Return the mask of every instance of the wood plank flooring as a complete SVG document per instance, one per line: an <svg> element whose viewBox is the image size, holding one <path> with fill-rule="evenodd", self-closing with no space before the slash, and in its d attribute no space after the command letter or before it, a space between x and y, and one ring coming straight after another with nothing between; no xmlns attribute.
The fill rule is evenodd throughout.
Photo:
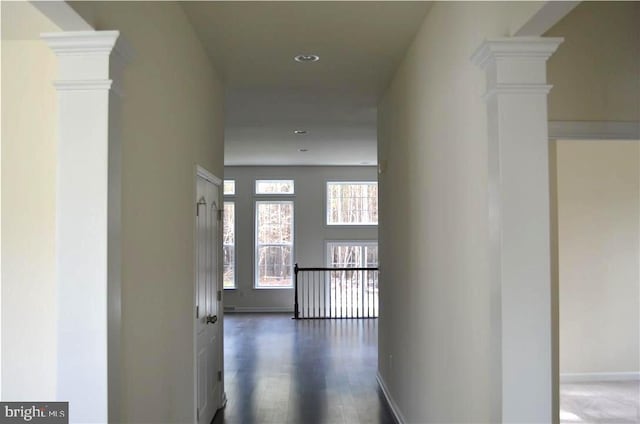
<svg viewBox="0 0 640 424"><path fill-rule="evenodd" d="M226 314L225 319L225 387L228 399L226 408L218 412L213 424L252 424L257 423L290 424L357 424L361 423L382 424L394 422L376 381L377 359L377 320L292 320L289 314Z"/></svg>

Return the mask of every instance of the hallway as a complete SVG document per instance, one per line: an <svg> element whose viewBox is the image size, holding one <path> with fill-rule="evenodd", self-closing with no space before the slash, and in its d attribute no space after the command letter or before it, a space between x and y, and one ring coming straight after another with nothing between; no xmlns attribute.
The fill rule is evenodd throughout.
<svg viewBox="0 0 640 424"><path fill-rule="evenodd" d="M290 314L227 314L225 318L225 384L228 400L226 408L215 417L214 424L231 423L302 423L309 424L332 423L394 423L376 381L377 359L377 320L292 320Z"/></svg>

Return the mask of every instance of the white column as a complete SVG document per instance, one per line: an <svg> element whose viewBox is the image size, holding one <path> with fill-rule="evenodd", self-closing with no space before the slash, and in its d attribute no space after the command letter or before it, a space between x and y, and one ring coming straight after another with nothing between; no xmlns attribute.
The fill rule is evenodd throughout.
<svg viewBox="0 0 640 424"><path fill-rule="evenodd" d="M110 380L114 389L113 378L117 378L120 314L120 250L119 246L120 164L120 151L115 110L114 83L110 74L119 71L114 48L119 35L118 31L84 31L43 34L42 37L58 58L58 79L54 82L58 95L58 126L57 215L57 354L57 399L63 401L70 401L70 422L112 422L118 399L109 399Z"/></svg>
<svg viewBox="0 0 640 424"><path fill-rule="evenodd" d="M483 43L474 55L473 60L486 71L489 144L489 179L492 275L501 296L502 422L552 423L552 348L549 171L547 115L547 95L551 87L546 84L546 62L563 40L557 38L515 37L490 40Z"/></svg>

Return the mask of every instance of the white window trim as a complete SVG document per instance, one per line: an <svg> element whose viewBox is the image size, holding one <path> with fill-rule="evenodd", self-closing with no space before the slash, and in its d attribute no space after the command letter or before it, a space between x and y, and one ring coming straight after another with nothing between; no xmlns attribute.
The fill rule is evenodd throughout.
<svg viewBox="0 0 640 424"><path fill-rule="evenodd" d="M325 240L324 248L325 254L325 267L329 268L332 267L330 253L329 245L332 244L355 245L366 246L366 245L379 247L378 239L360 239L358 240ZM379 265L379 256L378 257L378 267ZM377 253L379 254L379 249Z"/></svg>
<svg viewBox="0 0 640 424"><path fill-rule="evenodd" d="M378 228L378 224L368 224L370 223L362 224L353 223L343 224L329 224L328 185L332 183L357 184L367 184L374 183L378 184L379 189L379 182L376 180L349 180L341 179L339 180L326 180L325 183L323 198L324 217L323 224L325 228L342 228L347 229L351 228L366 229L373 229ZM378 200L378 219L379 217L379 198Z"/></svg>
<svg viewBox="0 0 640 424"><path fill-rule="evenodd" d="M223 191L223 195L225 198L229 198L230 201L237 196L237 179L235 178L228 178L223 180L223 186L222 184ZM234 183L234 192L235 193L231 194L224 193L224 182L228 182L226 181L233 181Z"/></svg>
<svg viewBox="0 0 640 424"><path fill-rule="evenodd" d="M296 262L296 252L295 248L296 244L296 207L293 195L282 195L278 196L260 195L255 195L253 199L253 220L254 224L253 245L253 283L252 288L255 290L294 290L294 279L295 279L293 270ZM291 245L292 259L291 271L292 279L291 286L269 287L262 287L258 286L258 228L258 222L257 220L258 212L257 203L273 203L275 202L287 202L293 204L292 225L293 232Z"/></svg>
<svg viewBox="0 0 640 424"><path fill-rule="evenodd" d="M275 197L290 197L295 196L296 190L296 184L294 178L256 178L254 182L254 186L253 193L256 198L262 196L270 198ZM293 192L291 193L284 193L280 192L268 193L258 193L258 182L284 182L292 182Z"/></svg>
<svg viewBox="0 0 640 424"><path fill-rule="evenodd" d="M233 195L226 195L223 200L223 212L224 210L224 202L230 202L234 204L234 245L233 243L234 251L234 265L233 263L234 271L234 287L224 287L224 278L223 281L223 290L238 290L237 258L237 217L236 210L237 202ZM223 219L224 217L224 211L223 213ZM224 243L223 246L224 249ZM224 268L224 262L223 265Z"/></svg>

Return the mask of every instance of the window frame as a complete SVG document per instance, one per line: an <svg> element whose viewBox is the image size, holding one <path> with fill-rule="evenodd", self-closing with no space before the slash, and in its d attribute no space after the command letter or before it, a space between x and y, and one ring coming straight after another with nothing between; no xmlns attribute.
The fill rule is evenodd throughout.
<svg viewBox="0 0 640 424"><path fill-rule="evenodd" d="M295 196L296 193L295 188L295 179L291 178L256 178L254 181L254 186L253 193L255 197L265 196L271 198L280 196L284 197ZM259 182L291 182L293 190L293 192L289 193L278 192L268 193L258 193L258 186Z"/></svg>
<svg viewBox="0 0 640 424"><path fill-rule="evenodd" d="M234 255L233 272L233 287L224 287L224 255L223 257L222 270L223 276L222 283L223 290L238 290L237 257L237 218L236 207L237 203L235 197L230 197L235 195L228 195L223 198L223 227L224 225L224 209L225 203L231 203L234 205L233 220L234 243L233 246ZM225 245L223 239L223 256L224 254L224 249Z"/></svg>
<svg viewBox="0 0 640 424"><path fill-rule="evenodd" d="M267 195L254 195L253 202L253 219L254 223L253 248L253 283L252 288L255 290L293 290L295 285L294 267L296 260L296 253L295 249L296 243L296 211L295 198L294 194ZM259 286L259 263L258 254L259 250L258 237L258 203L289 203L293 206L291 228L292 226L291 256L291 286Z"/></svg>
<svg viewBox="0 0 640 424"><path fill-rule="evenodd" d="M369 184L373 183L377 184L379 189L379 184L378 180L347 180L342 179L338 180L326 180L324 190L324 228L344 228L373 229L378 228L379 222L379 197L378 200L378 223L374 224L368 223L364 224L350 223L343 224L335 223L329 223L329 184L334 184L338 183L343 184Z"/></svg>
<svg viewBox="0 0 640 424"><path fill-rule="evenodd" d="M380 260L379 255L379 239L363 239L353 240L325 240L324 248L325 252L325 267L330 268L333 266L331 262L330 249L330 244L346 245L369 246L376 246L378 249L378 263L377 267L379 268L379 264ZM363 267L367 267L364 264ZM364 250L362 254L364 255Z"/></svg>
<svg viewBox="0 0 640 424"><path fill-rule="evenodd" d="M229 179L225 179L224 178L222 187L223 189L223 197L226 198L235 198L235 197L237 194L237 189L236 191L237 185L237 180L234 178L227 178ZM233 182L234 188L234 192L232 193L226 194L228 193L224 193L224 184L227 182Z"/></svg>

